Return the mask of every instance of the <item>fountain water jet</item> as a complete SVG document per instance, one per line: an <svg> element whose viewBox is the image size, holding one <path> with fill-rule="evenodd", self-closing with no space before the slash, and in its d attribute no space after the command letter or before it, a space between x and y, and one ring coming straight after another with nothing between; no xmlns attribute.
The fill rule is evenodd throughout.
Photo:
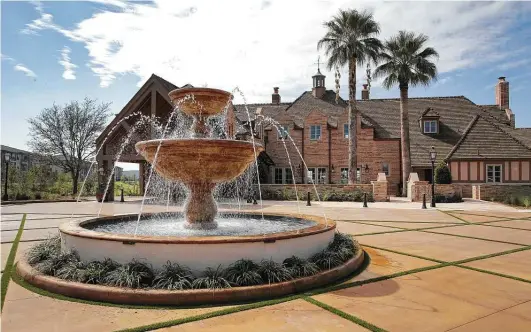
<svg viewBox="0 0 531 332"><path fill-rule="evenodd" d="M262 151L262 147L253 143L244 141L205 138L209 133L206 123L209 116L219 114L230 100L231 94L221 90L202 88L186 88L172 91L169 95L173 102L180 100L189 94L193 94L194 101L184 101L180 106L183 112L195 118L192 127L193 139L166 139L136 142L136 150L148 161L153 164L156 171L164 177L171 180L184 182L190 193L184 208L187 223L185 227L196 229L212 229L217 227L215 219L217 212L217 205L212 195L212 191L217 183L230 181L243 173L250 163L255 162L255 150ZM159 160L155 161L158 152Z"/></svg>

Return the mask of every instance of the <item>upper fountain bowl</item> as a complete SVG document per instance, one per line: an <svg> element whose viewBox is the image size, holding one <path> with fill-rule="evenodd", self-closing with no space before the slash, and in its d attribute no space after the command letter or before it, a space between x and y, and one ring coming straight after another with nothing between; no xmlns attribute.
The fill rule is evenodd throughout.
<svg viewBox="0 0 531 332"><path fill-rule="evenodd" d="M180 88L172 91L168 94L172 102L176 104L187 95L193 95L194 100L190 99L183 100L179 108L185 113L189 115L198 115L205 117L221 113L228 103L232 96L229 92L217 89L207 88Z"/></svg>
<svg viewBox="0 0 531 332"><path fill-rule="evenodd" d="M159 143L160 148L155 165L156 171L164 177L173 180L179 180L185 183L207 182L212 183L226 182L242 174L245 170L255 159L255 148L258 155L263 149L259 143L253 147L253 142L234 140L208 139L157 139L159 140L141 141L135 144L136 150L148 161L153 164Z"/></svg>

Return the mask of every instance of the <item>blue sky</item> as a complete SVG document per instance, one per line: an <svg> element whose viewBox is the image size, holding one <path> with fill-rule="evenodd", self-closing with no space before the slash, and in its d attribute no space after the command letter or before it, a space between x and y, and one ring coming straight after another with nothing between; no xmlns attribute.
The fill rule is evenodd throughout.
<svg viewBox="0 0 531 332"><path fill-rule="evenodd" d="M531 2L438 2L386 2L281 0L222 1L197 0L140 2L126 3L120 0L104 1L89 2L67 1L41 2L1 1L1 140L3 144L27 150L28 131L27 119L36 115L42 108L88 97L112 103L113 113L118 113L152 72L156 73L178 85L191 84L231 90L238 85L250 102L269 102L273 86L279 86L283 101L290 101L311 88L311 75L316 72L317 41L325 33L321 23L342 8L354 7L372 10L382 29L381 38L385 38L402 29L426 33L430 38L429 45L439 50L439 81L427 88L410 88L410 97L464 95L478 104L494 104L494 87L498 76L506 76L510 84L510 103L518 127L531 127ZM370 94L372 98L398 97L398 89L383 90L376 81ZM341 94L346 97L346 72L342 71ZM333 89L333 73L323 71L327 77L327 87ZM360 69L358 84L363 84L364 74ZM298 10L304 5L304 15Z"/></svg>

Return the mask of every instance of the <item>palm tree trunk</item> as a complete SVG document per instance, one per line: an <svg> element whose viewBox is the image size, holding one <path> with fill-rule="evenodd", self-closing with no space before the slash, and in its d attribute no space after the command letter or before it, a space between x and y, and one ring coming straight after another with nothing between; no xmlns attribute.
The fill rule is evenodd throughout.
<svg viewBox="0 0 531 332"><path fill-rule="evenodd" d="M409 132L408 102L408 84L400 84L400 116L401 138L401 147L402 169L402 188L403 196L407 196L407 183L409 175L411 171L410 145Z"/></svg>
<svg viewBox="0 0 531 332"><path fill-rule="evenodd" d="M356 175L357 167L357 119L356 96L356 58L352 58L349 63L349 106L348 110L349 124L349 154L348 183L352 184L356 183L357 179Z"/></svg>

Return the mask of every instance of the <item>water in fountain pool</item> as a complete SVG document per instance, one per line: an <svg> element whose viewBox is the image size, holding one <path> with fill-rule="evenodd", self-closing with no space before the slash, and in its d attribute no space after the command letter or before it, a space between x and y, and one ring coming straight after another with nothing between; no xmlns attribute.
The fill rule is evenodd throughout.
<svg viewBox="0 0 531 332"><path fill-rule="evenodd" d="M185 228L185 220L183 214L164 214L159 216L143 217L138 226L136 235L157 236L174 236L178 237L195 236L247 236L268 234L282 232L296 231L317 225L314 221L291 217L272 217L257 215L244 215L244 216L221 214L215 219L219 226L215 229L189 229ZM129 235L135 235L135 228L137 224L136 216L108 221L90 223L82 227L99 232Z"/></svg>

